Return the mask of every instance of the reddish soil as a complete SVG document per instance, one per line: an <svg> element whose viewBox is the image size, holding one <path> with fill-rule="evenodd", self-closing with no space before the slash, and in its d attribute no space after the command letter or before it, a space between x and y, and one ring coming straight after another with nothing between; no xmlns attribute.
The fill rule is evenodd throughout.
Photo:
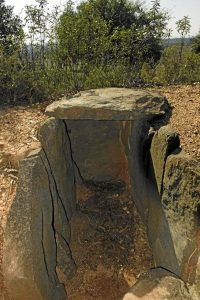
<svg viewBox="0 0 200 300"><path fill-rule="evenodd" d="M154 89L154 90L163 94L166 96L172 108L172 115L169 122L174 129L179 133L182 147L185 152L197 159L200 160L200 83L195 85L181 86L173 86L158 88Z"/></svg>
<svg viewBox="0 0 200 300"><path fill-rule="evenodd" d="M121 299L130 286L134 284L139 276L153 266L153 260L151 250L149 246L144 226L131 198L129 189L123 185L116 183L108 186L103 185L91 186L87 196L79 202L79 208L71 223L72 229L72 240L71 247L74 259L78 267L77 275L72 279L65 282L67 292L70 300L114 300Z"/></svg>

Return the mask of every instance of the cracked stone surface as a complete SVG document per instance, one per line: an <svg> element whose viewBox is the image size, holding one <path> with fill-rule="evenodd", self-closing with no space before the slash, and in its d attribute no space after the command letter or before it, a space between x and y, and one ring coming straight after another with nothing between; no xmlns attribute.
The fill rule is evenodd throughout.
<svg viewBox="0 0 200 300"><path fill-rule="evenodd" d="M142 278L131 288L129 292L127 292L123 298L123 300L180 300L192 300L191 296L188 291L188 289L185 283L171 274L171 273L163 269L157 268L159 269L154 269L149 272Z"/></svg>
<svg viewBox="0 0 200 300"><path fill-rule="evenodd" d="M174 150L179 148L180 144L180 142L178 134L172 129L170 125L169 125L161 127L158 131L157 131L153 137L151 145L151 157L157 186L159 193L162 193L162 187L164 172L166 160L167 156ZM156 158L159 157L159 159Z"/></svg>
<svg viewBox="0 0 200 300"><path fill-rule="evenodd" d="M28 157L21 162L19 170L19 176L17 193L10 210L5 233L5 240L3 252L3 269L7 287L11 296L16 300L24 300L24 295L28 294L29 300L62 300L66 299L66 294L63 286L59 281L56 272L56 267L68 278L74 275L76 269L69 246L70 240L70 231L69 220L73 212L75 203L74 196L74 173L71 158L70 145L67 137L64 122L53 119L50 119L45 122L40 131L40 137L42 141L43 149L38 149L30 153Z"/></svg>
<svg viewBox="0 0 200 300"><path fill-rule="evenodd" d="M49 179L45 164L45 157L43 151L39 149L30 154L30 157L22 161L19 171L19 183L16 197L9 213L5 235L3 262L3 268L7 286L11 295L17 300L22 300L27 293L27 288L29 291L29 299L33 300L36 299L65 299L65 293L64 288L60 285L55 272L56 262L56 244L52 225L53 207L53 201L51 191L49 188Z"/></svg>
<svg viewBox="0 0 200 300"><path fill-rule="evenodd" d="M199 277L200 267L199 261L200 253L200 231L199 220L200 198L200 163L192 159L187 155L181 152L182 153L169 155L166 162L163 184L163 192L161 202L162 200L163 209L168 220L169 225L177 258L181 267L181 277L187 282L192 283L196 280L200 283L200 275Z"/></svg>
<svg viewBox="0 0 200 300"><path fill-rule="evenodd" d="M106 120L124 120L147 119L156 116L162 116L169 110L169 106L165 97L157 93L123 88L108 88L104 89L100 89L85 91L78 94L71 98L66 98L59 101L55 101L46 108L46 115L60 119L76 119Z"/></svg>

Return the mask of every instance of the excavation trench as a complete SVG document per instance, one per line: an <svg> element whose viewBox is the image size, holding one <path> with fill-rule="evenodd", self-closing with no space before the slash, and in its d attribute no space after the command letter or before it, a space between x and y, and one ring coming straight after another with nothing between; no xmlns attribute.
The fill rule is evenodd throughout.
<svg viewBox="0 0 200 300"><path fill-rule="evenodd" d="M152 268L156 268L155 272L151 270L148 279L141 279L131 293L136 296L147 295L158 285L157 289L150 299L155 299L155 295L159 295L161 299L189 299L183 283L173 276L179 277L190 284L194 284L199 298L198 287L200 280L199 256L200 252L198 215L200 203L199 178L199 165L180 152L178 135L168 126L163 126L163 119L169 115L170 110L166 99L160 95L143 91L111 88L87 91L74 96L70 99L54 102L47 109L45 113L51 117L41 127L38 134L42 147L32 152L20 163L17 194L8 215L3 252L3 273L9 293L15 300L24 300L24 295L28 295L25 300L63 300L67 299L78 300L107 300L122 299L129 287L133 285L141 274ZM182 298L174 298L178 290ZM162 281L163 276L168 276L166 281ZM177 289L171 289L172 284Z"/></svg>
<svg viewBox="0 0 200 300"><path fill-rule="evenodd" d="M131 191L127 157L125 151L125 141L121 140L122 130L130 130L130 124L120 121L92 121L94 120L70 121L65 121L67 135L70 140L71 154L72 160L74 164L76 193L76 209L70 221L71 233L70 249L77 268L77 272L71 279L62 277L62 272L58 272L60 279L65 285L69 299L80 299L84 300L101 299L109 300L120 299L124 295L128 288L134 284L139 276L154 266L151 248L148 241L145 227L137 211Z"/></svg>
<svg viewBox="0 0 200 300"><path fill-rule="evenodd" d="M79 208L71 220L72 237L71 242L71 248L77 267L77 273L72 279L66 281L66 288L69 299L81 299L85 300L94 299L121 299L130 286L136 282L138 276L153 266L152 255L148 242L145 229L130 197L130 192L123 187L118 187L113 182L113 186L106 186L102 185L91 187L90 191L79 204Z"/></svg>

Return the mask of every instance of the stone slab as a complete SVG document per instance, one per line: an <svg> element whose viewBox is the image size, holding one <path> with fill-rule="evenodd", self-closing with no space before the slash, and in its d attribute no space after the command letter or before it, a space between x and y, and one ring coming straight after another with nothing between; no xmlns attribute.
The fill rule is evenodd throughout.
<svg viewBox="0 0 200 300"><path fill-rule="evenodd" d="M52 194L49 188L49 178L44 161L45 159L43 151L39 149L21 162L19 170L19 176L17 193L12 205L8 216L4 242L3 257L3 272L9 294L16 300L22 300L26 299L31 300L65 300L66 296L64 288L59 282L56 273L56 244L53 226L53 203Z"/></svg>
<svg viewBox="0 0 200 300"><path fill-rule="evenodd" d="M78 168L82 178L86 181L100 181L104 182L111 181L121 181L125 182L129 181L128 170L128 164L121 138L121 130L122 122L116 121L115 122L111 121L81 120L67 120L66 123L71 143L73 158Z"/></svg>
<svg viewBox="0 0 200 300"><path fill-rule="evenodd" d="M104 89L98 89L81 92L70 98L65 98L59 101L55 101L46 108L46 115L61 119L73 119L80 120L84 119L91 120L130 120L150 118L164 115L169 109L168 103L165 97L159 94L141 90L121 88L106 88Z"/></svg>
<svg viewBox="0 0 200 300"><path fill-rule="evenodd" d="M163 179L163 186L162 203L163 209L167 218L177 258L181 268L181 277L186 281L192 284L197 279L200 283L200 278L199 274L200 268L199 260L200 256L200 226L199 222L200 200L200 164L189 156L181 152L182 153L169 155L166 162L164 178Z"/></svg>
<svg viewBox="0 0 200 300"><path fill-rule="evenodd" d="M150 143L148 134L150 128L148 122L139 121L133 123L127 147L131 184L132 196L138 210L147 229L147 233L150 245L153 253L155 265L156 267L160 266L180 276L180 270L175 253L171 233L169 229L168 222L163 210L159 192L158 191L154 173L151 167L150 152Z"/></svg>
<svg viewBox="0 0 200 300"><path fill-rule="evenodd" d="M157 186L159 193L162 193L162 187L164 172L166 160L168 155L174 150L179 148L180 143L178 134L169 126L171 125L167 125L160 128L155 134L152 140L150 152L151 154L152 165L155 176L155 181L156 179Z"/></svg>
<svg viewBox="0 0 200 300"><path fill-rule="evenodd" d="M160 268L154 269L149 272L142 278L124 295L123 300L184 300L194 300L189 293L186 285L184 282L165 270Z"/></svg>

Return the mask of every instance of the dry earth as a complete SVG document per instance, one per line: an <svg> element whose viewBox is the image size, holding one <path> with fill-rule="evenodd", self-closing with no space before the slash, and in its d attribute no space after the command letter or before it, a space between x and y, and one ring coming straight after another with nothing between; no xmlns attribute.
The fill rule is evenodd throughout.
<svg viewBox="0 0 200 300"><path fill-rule="evenodd" d="M0 299L4 300L8 299L4 285L1 269L3 237L6 221L6 217L15 194L17 183L17 172L20 159L21 159L27 155L28 151L38 146L37 134L37 130L41 122L47 118L44 114L44 110L48 102L45 103L27 106L4 107L0 108ZM173 86L158 88L154 88L153 90L163 93L167 98L173 109L172 111L172 115L169 122L180 135L181 143L182 148L190 155L199 160L200 158L200 84L189 86Z"/></svg>

